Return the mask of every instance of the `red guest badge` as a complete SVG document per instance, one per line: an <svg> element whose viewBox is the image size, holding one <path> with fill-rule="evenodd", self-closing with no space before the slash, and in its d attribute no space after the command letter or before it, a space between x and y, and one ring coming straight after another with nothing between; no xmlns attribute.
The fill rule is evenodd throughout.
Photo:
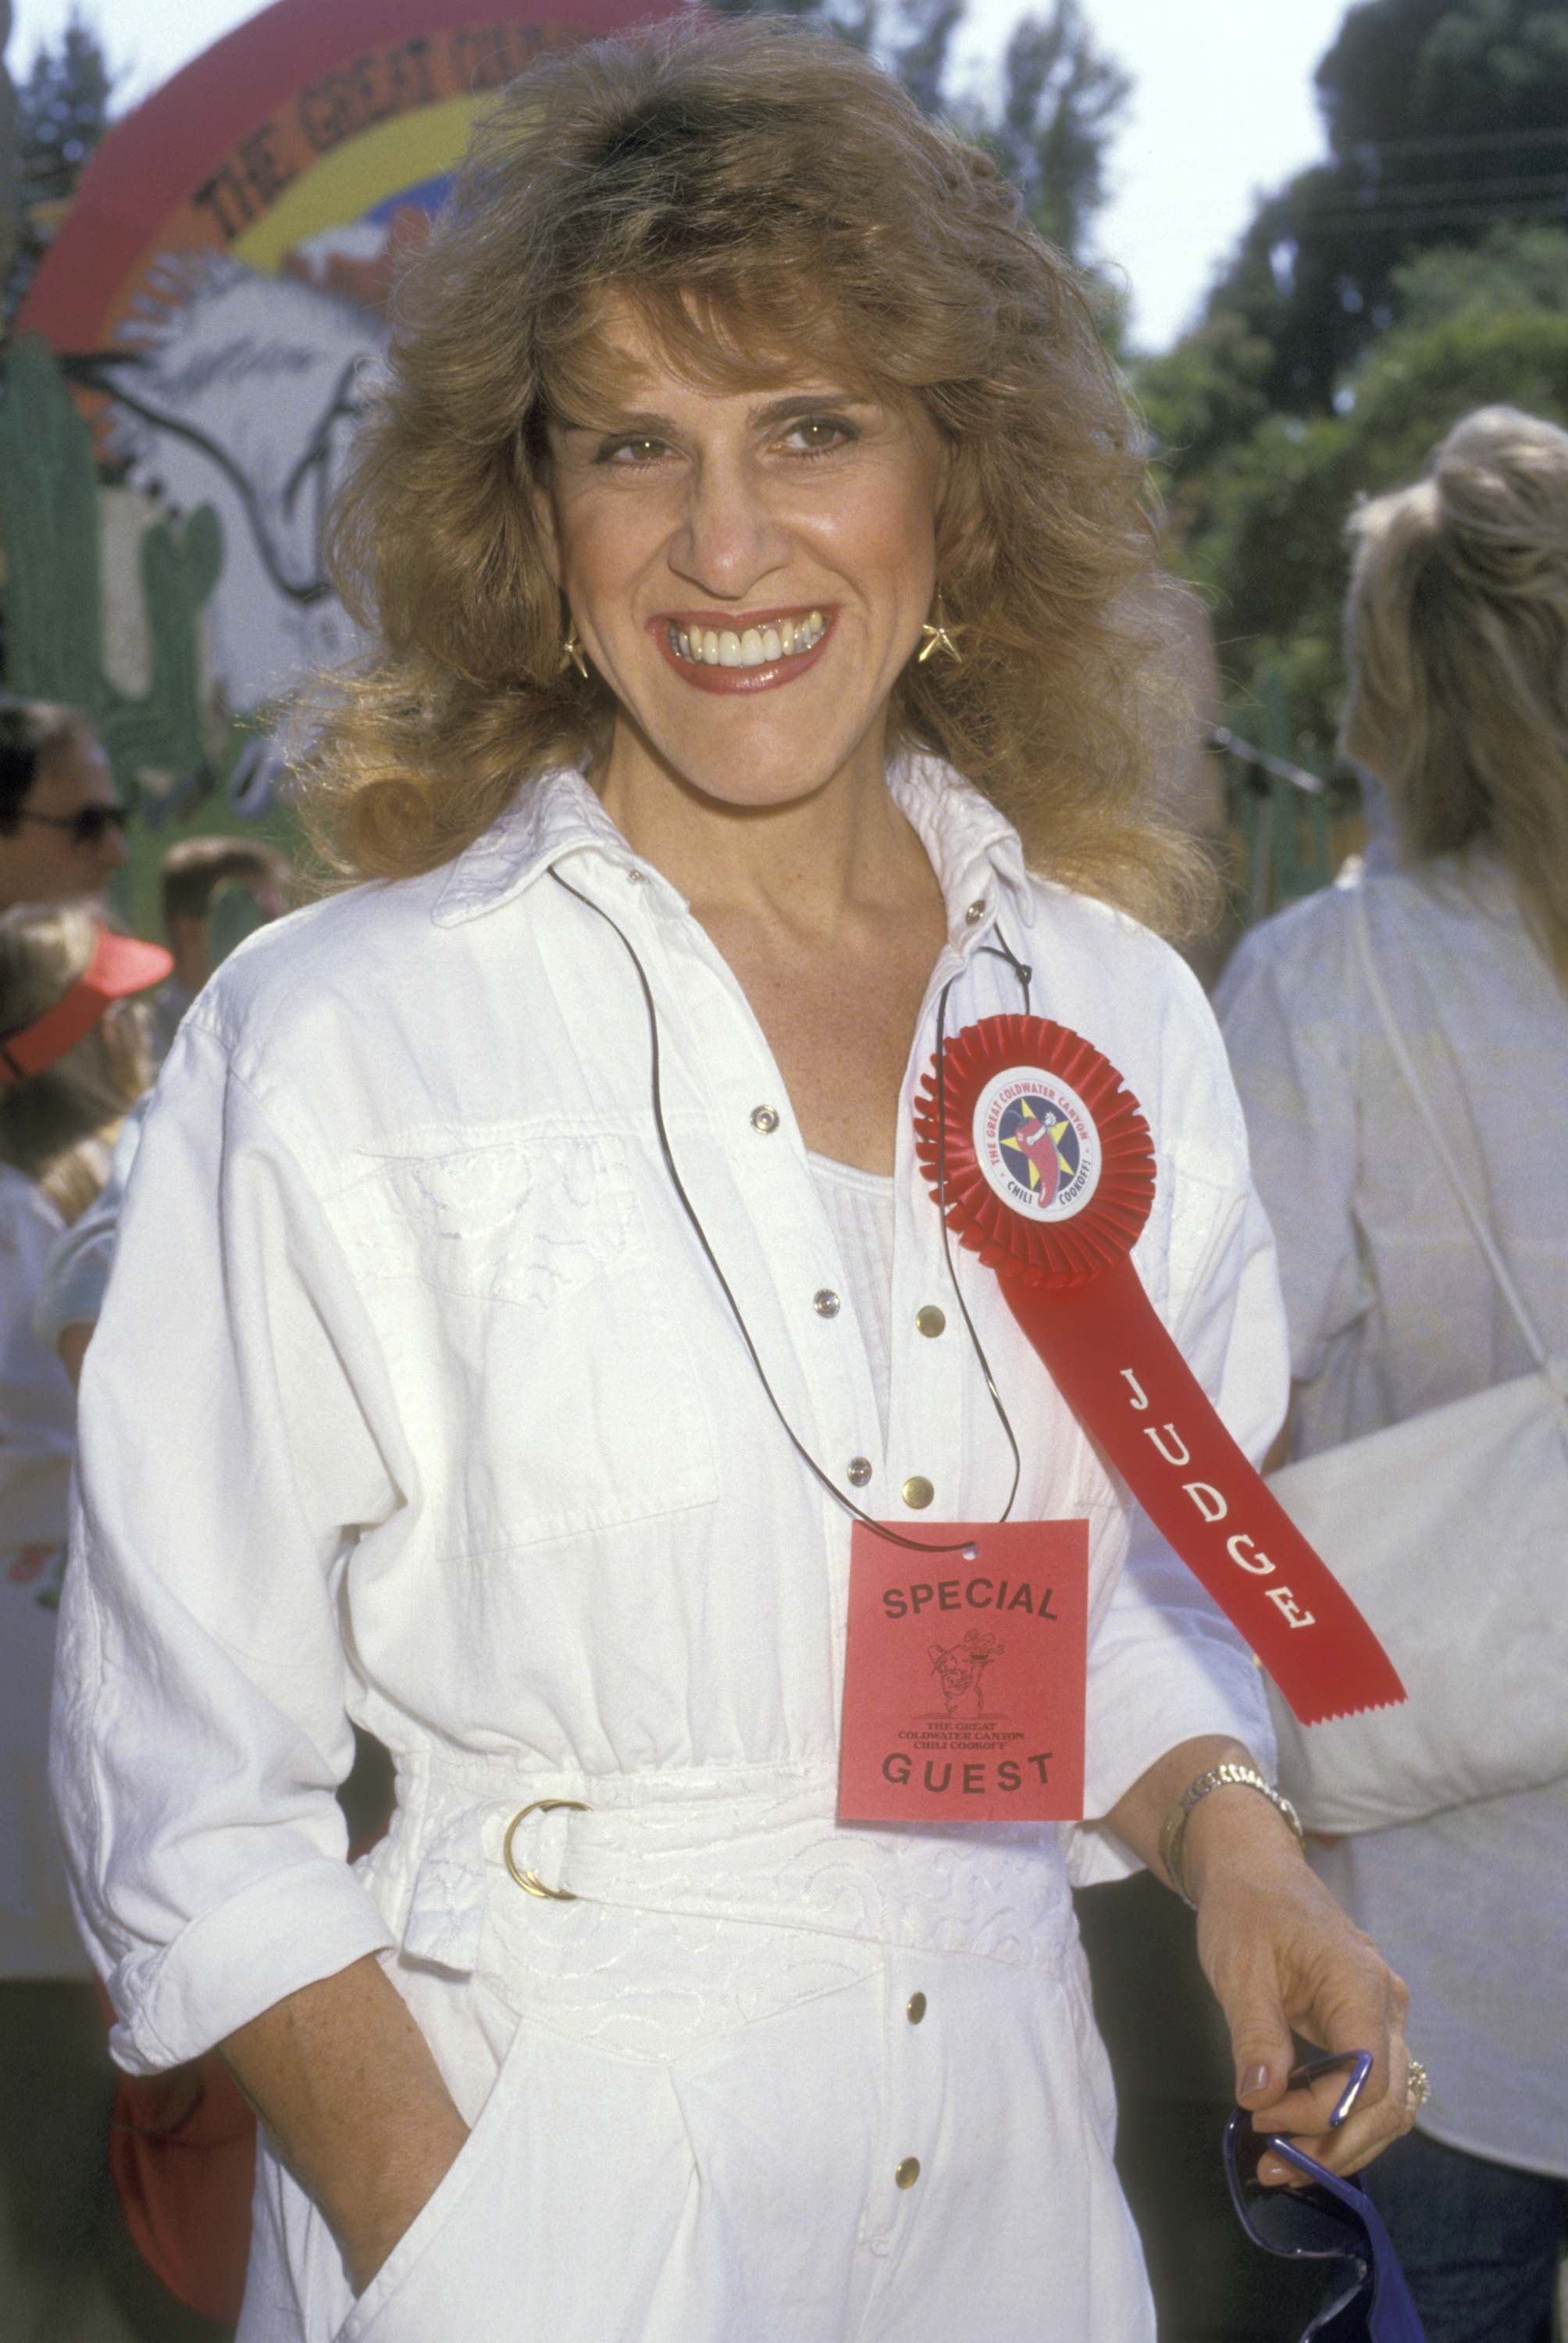
<svg viewBox="0 0 1568 2343"><path fill-rule="evenodd" d="M846 1822L1077 1821L1083 1812L1089 1524L1079 1519L1020 1523L921 1524L941 1551L896 1545L859 1522L853 1527L838 1814Z"/></svg>

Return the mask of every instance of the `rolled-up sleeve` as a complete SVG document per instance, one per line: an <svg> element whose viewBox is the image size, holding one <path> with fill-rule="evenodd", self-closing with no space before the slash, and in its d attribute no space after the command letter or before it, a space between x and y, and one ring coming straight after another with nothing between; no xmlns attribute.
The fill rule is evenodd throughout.
<svg viewBox="0 0 1568 2343"><path fill-rule="evenodd" d="M164 1076L129 1186L109 1292L84 1373L71 1558L62 1608L51 1770L80 1926L117 2010L114 2054L131 2071L152 2071L196 2055L286 1994L388 1944L385 1923L345 1862L346 1832L334 1793L353 1758L340 1609L343 1571L358 1538L402 1503L398 1427L379 1351L316 1191L211 1032L188 1021Z"/></svg>

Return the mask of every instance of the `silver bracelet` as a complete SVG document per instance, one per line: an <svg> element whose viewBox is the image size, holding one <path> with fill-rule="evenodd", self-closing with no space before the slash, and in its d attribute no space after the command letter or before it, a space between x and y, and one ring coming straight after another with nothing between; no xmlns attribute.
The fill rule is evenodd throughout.
<svg viewBox="0 0 1568 2343"><path fill-rule="evenodd" d="M1162 1825L1159 1845L1159 1858L1178 1895L1192 1908L1196 1908L1181 1868L1181 1853L1188 1820L1198 1803L1217 1787L1230 1785L1246 1786L1260 1793L1278 1810L1290 1827L1301 1850L1305 1853L1305 1835L1298 1814L1289 1799L1273 1788L1255 1768L1232 1762L1216 1765L1199 1776L1171 1808Z"/></svg>

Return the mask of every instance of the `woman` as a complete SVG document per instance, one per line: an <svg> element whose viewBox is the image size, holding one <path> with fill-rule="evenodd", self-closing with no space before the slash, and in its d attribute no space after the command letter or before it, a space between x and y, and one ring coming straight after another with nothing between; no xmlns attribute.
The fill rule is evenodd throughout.
<svg viewBox="0 0 1568 2343"><path fill-rule="evenodd" d="M0 1597L5 1604L0 1658L0 2069L1 2290L19 2333L64 2333L108 2307L92 2258L98 2245L111 2083L88 1962L73 1922L49 1805L46 1775L50 1686L66 1532L66 1502L75 1427L74 1395L65 1368L34 1331L34 1310L49 1251L102 1185L117 1124L149 1078L140 1008L127 997L163 979L171 965L166 952L106 932L85 908L65 904L15 907L0 915Z"/></svg>
<svg viewBox="0 0 1568 2343"><path fill-rule="evenodd" d="M1447 437L1421 483L1362 507L1353 517L1343 749L1388 792L1400 867L1295 906L1245 940L1221 989L1224 1029L1248 1115L1258 1181L1278 1233L1296 1384L1292 1453L1302 1458L1508 1380L1533 1365L1384 1039L1355 942L1360 900L1375 968L1459 1164L1549 1350L1568 1353L1568 1258L1561 1162L1568 1081L1568 433L1502 407L1472 414ZM1319 1873L1412 1982L1433 2088L1414 2133L1372 2178L1432 2343L1547 2338L1568 2198L1568 2049L1560 2001L1568 1958L1568 1782L1341 1841L1314 1857Z"/></svg>
<svg viewBox="0 0 1568 2343"><path fill-rule="evenodd" d="M122 2057L149 2066L218 2038L268 2130L244 2335L890 2336L958 2318L1076 2338L1147 2332L1145 2287L1108 2160L1111 2110L1069 1918L1065 1833L1026 1827L841 1830L833 1822L850 1506L903 1526L1000 1516L1012 1467L911 1155L910 1102L946 988L950 1029L1036 994L1115 1058L1161 1132L1161 1193L1144 1275L1256 1450L1284 1398L1268 1263L1217 1040L1164 947L1076 884L1153 903L1174 849L1138 817L1154 590L1136 440L1075 285L980 156L930 128L874 66L784 25L751 23L588 46L528 76L491 116L404 313L338 529L339 563L387 646L318 736L317 783L358 887L245 945L188 1018L160 1090L86 1381L86 1534L61 1706L62 1792L88 1925L112 1952ZM1024 1460L1015 1517L1090 1516L1096 1628L1084 1869L1149 1860L1171 1802L1210 1766L1264 1742L1251 1664L1167 1554L1122 1569L1128 1512L984 1278L964 1292ZM1365 2035L1378 2074L1332 2154L1362 2157L1406 2120L1402 1988L1331 1907L1269 1798L1232 1783L1194 1806L1186 1852L1249 2102L1320 2137L1328 2097L1287 2087L1286 2008L1338 2048ZM396 1753L399 1810L386 1845L351 1876L331 1798L354 1717ZM131 1363L135 1323L177 1245L190 1304L185 1346L151 1383ZM925 744L936 744L1027 819L1058 876L1033 881L1009 819ZM150 1415L188 1426L176 1473L129 1472ZM128 1658L156 1620L156 1693Z"/></svg>

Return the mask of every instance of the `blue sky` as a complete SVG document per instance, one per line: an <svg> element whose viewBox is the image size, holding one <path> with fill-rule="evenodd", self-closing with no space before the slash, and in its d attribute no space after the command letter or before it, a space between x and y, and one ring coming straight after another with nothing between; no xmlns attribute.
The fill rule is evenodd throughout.
<svg viewBox="0 0 1568 2343"><path fill-rule="evenodd" d="M1165 347L1190 317L1249 217L1256 192L1273 186L1323 150L1311 75L1342 19L1346 0L1085 0L1086 12L1104 45L1134 75L1135 91L1112 156L1113 199L1101 219L1098 239L1102 256L1126 271L1131 287L1134 340L1144 348ZM84 15L104 30L110 60L126 67L125 96L140 96L255 11L242 0L80 0ZM971 16L955 50L959 84L995 62L1021 8L1017 0L971 0ZM39 39L57 40L72 0L15 0L8 60L14 75L24 70Z"/></svg>

